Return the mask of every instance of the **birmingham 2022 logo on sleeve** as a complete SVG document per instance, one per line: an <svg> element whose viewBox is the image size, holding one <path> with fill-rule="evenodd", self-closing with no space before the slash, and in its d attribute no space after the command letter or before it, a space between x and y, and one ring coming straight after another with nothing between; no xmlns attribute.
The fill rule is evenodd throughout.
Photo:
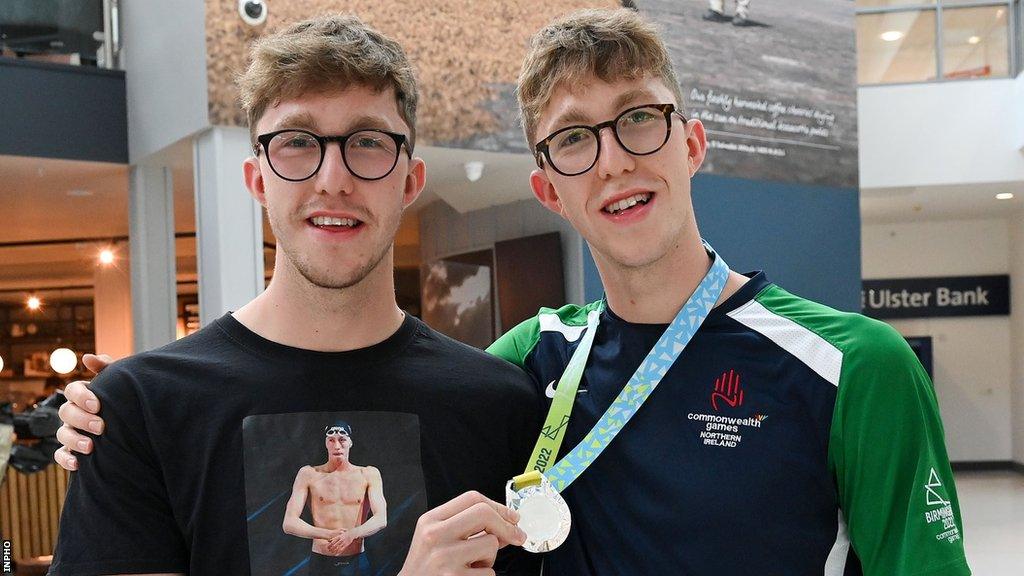
<svg viewBox="0 0 1024 576"><path fill-rule="evenodd" d="M930 525L938 522L942 522L942 530L935 536L936 540L945 540L950 543L960 540L960 534L953 511L951 503L945 495L945 490L935 469L931 467L928 481L924 486L925 503L929 508L924 514L926 522Z"/></svg>

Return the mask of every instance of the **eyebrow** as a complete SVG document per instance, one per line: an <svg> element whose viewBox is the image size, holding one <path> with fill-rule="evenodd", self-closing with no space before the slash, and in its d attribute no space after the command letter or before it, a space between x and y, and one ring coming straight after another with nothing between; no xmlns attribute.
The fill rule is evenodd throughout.
<svg viewBox="0 0 1024 576"><path fill-rule="evenodd" d="M284 117L275 124L273 130L290 129L303 129L315 132L319 132L317 123L309 113L305 112L299 112ZM387 121L378 116L368 115L363 115L350 122L346 132L362 129L376 129L393 131Z"/></svg>
<svg viewBox="0 0 1024 576"><path fill-rule="evenodd" d="M590 124L592 121L589 115L578 108L573 107L568 110L558 117L552 125L552 132L557 131L567 126L577 124ZM613 103L613 109L618 110L630 104L640 100L647 100L654 101L655 97L651 92L645 89L633 89L617 96Z"/></svg>
<svg viewBox="0 0 1024 576"><path fill-rule="evenodd" d="M376 129L390 131L395 131L386 120L378 116L370 115L364 115L357 118L349 124L348 130L367 129Z"/></svg>
<svg viewBox="0 0 1024 576"><path fill-rule="evenodd" d="M552 125L552 130L556 131L564 126L574 124L586 124L591 121L589 115L577 108L573 107L568 110L558 117Z"/></svg>
<svg viewBox="0 0 1024 576"><path fill-rule="evenodd" d="M316 132L317 124L311 115L306 112L298 112L284 117L274 124L273 130L278 130L291 128L300 129L305 129Z"/></svg>
<svg viewBox="0 0 1024 576"><path fill-rule="evenodd" d="M614 101L613 108L617 110L624 107L628 104L634 103L641 99L653 101L655 97L651 92L645 89L633 89L618 96Z"/></svg>

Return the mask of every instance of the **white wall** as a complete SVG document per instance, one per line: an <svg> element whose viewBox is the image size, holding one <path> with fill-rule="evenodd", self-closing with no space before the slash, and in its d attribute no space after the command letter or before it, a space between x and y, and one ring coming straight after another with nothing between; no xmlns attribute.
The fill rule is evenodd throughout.
<svg viewBox="0 0 1024 576"><path fill-rule="evenodd" d="M1011 388L1012 401L1011 405L1013 438L1013 460L1024 465L1024 211L1009 220L1010 236L1011 303L1011 328L1012 332L1011 347L1011 354L1013 365Z"/></svg>
<svg viewBox="0 0 1024 576"><path fill-rule="evenodd" d="M583 304L583 287L582 238L564 219L542 207L539 203L531 199L460 214L443 201L437 201L423 208L419 214L421 261L427 263L441 257L493 247L495 242L552 232L560 232L565 280L566 303ZM559 306L565 303L551 302L549 306Z"/></svg>
<svg viewBox="0 0 1024 576"><path fill-rule="evenodd" d="M1011 358L1011 317L992 317L933 318L889 321L904 336L933 336L934 379L951 461L1004 461L1012 458L1011 385L1014 370ZM864 279L914 277L1007 274L1010 268L1010 225L1006 219L989 219L895 224L866 224L862 231L862 265ZM1011 292L1016 288L1019 303L1023 285L1011 279ZM1017 435L1021 442L1021 431L1018 426Z"/></svg>
<svg viewBox="0 0 1024 576"><path fill-rule="evenodd" d="M1016 77L1013 99L1015 106L1015 111L1016 123L1014 132L1016 138L1015 143L1019 151L1024 153L1024 71Z"/></svg>
<svg viewBox="0 0 1024 576"><path fill-rule="evenodd" d="M864 188L876 188L971 183L1017 182L1024 180L1024 154L1020 151L1024 140L1024 76L1013 79L953 82L882 87L863 87L858 90L858 119L860 162L860 185Z"/></svg>
<svg viewBox="0 0 1024 576"><path fill-rule="evenodd" d="M134 164L177 141L208 126L208 108L205 3L201 0L179 0L163 2L130 0L121 4L122 66L126 72L129 143L129 162Z"/></svg>

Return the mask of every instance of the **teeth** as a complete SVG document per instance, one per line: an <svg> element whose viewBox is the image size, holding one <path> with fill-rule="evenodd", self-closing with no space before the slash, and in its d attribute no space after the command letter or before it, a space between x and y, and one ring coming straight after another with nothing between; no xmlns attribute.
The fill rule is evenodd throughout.
<svg viewBox="0 0 1024 576"><path fill-rule="evenodd" d="M649 193L640 193L630 197L611 204L604 208L605 211L614 214L626 209L634 206L639 203L647 203L652 195Z"/></svg>
<svg viewBox="0 0 1024 576"><path fill-rule="evenodd" d="M310 219L315 226L342 226L353 227L359 222L353 219L323 216L317 216Z"/></svg>

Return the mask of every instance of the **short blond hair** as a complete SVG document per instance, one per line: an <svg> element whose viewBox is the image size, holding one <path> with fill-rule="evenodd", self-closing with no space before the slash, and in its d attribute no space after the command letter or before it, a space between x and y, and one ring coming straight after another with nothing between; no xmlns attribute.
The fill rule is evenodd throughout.
<svg viewBox="0 0 1024 576"><path fill-rule="evenodd" d="M252 144L256 145L256 125L269 106L278 101L308 92L364 86L378 91L393 88L399 113L410 129L409 146L411 151L415 141L418 94L413 69L406 55L398 43L370 27L353 15L332 15L305 20L259 39L252 44L250 65L238 80L241 103L247 116Z"/></svg>
<svg viewBox="0 0 1024 576"><path fill-rule="evenodd" d="M516 93L520 111L520 117L528 145L532 151L539 119L556 88L564 83L571 86L588 75L593 75L605 82L614 82L623 79L636 79L648 74L660 78L673 93L680 111L684 102L678 80L666 47L654 25L632 9L588 9L576 11L554 21L533 36L519 76Z"/></svg>

